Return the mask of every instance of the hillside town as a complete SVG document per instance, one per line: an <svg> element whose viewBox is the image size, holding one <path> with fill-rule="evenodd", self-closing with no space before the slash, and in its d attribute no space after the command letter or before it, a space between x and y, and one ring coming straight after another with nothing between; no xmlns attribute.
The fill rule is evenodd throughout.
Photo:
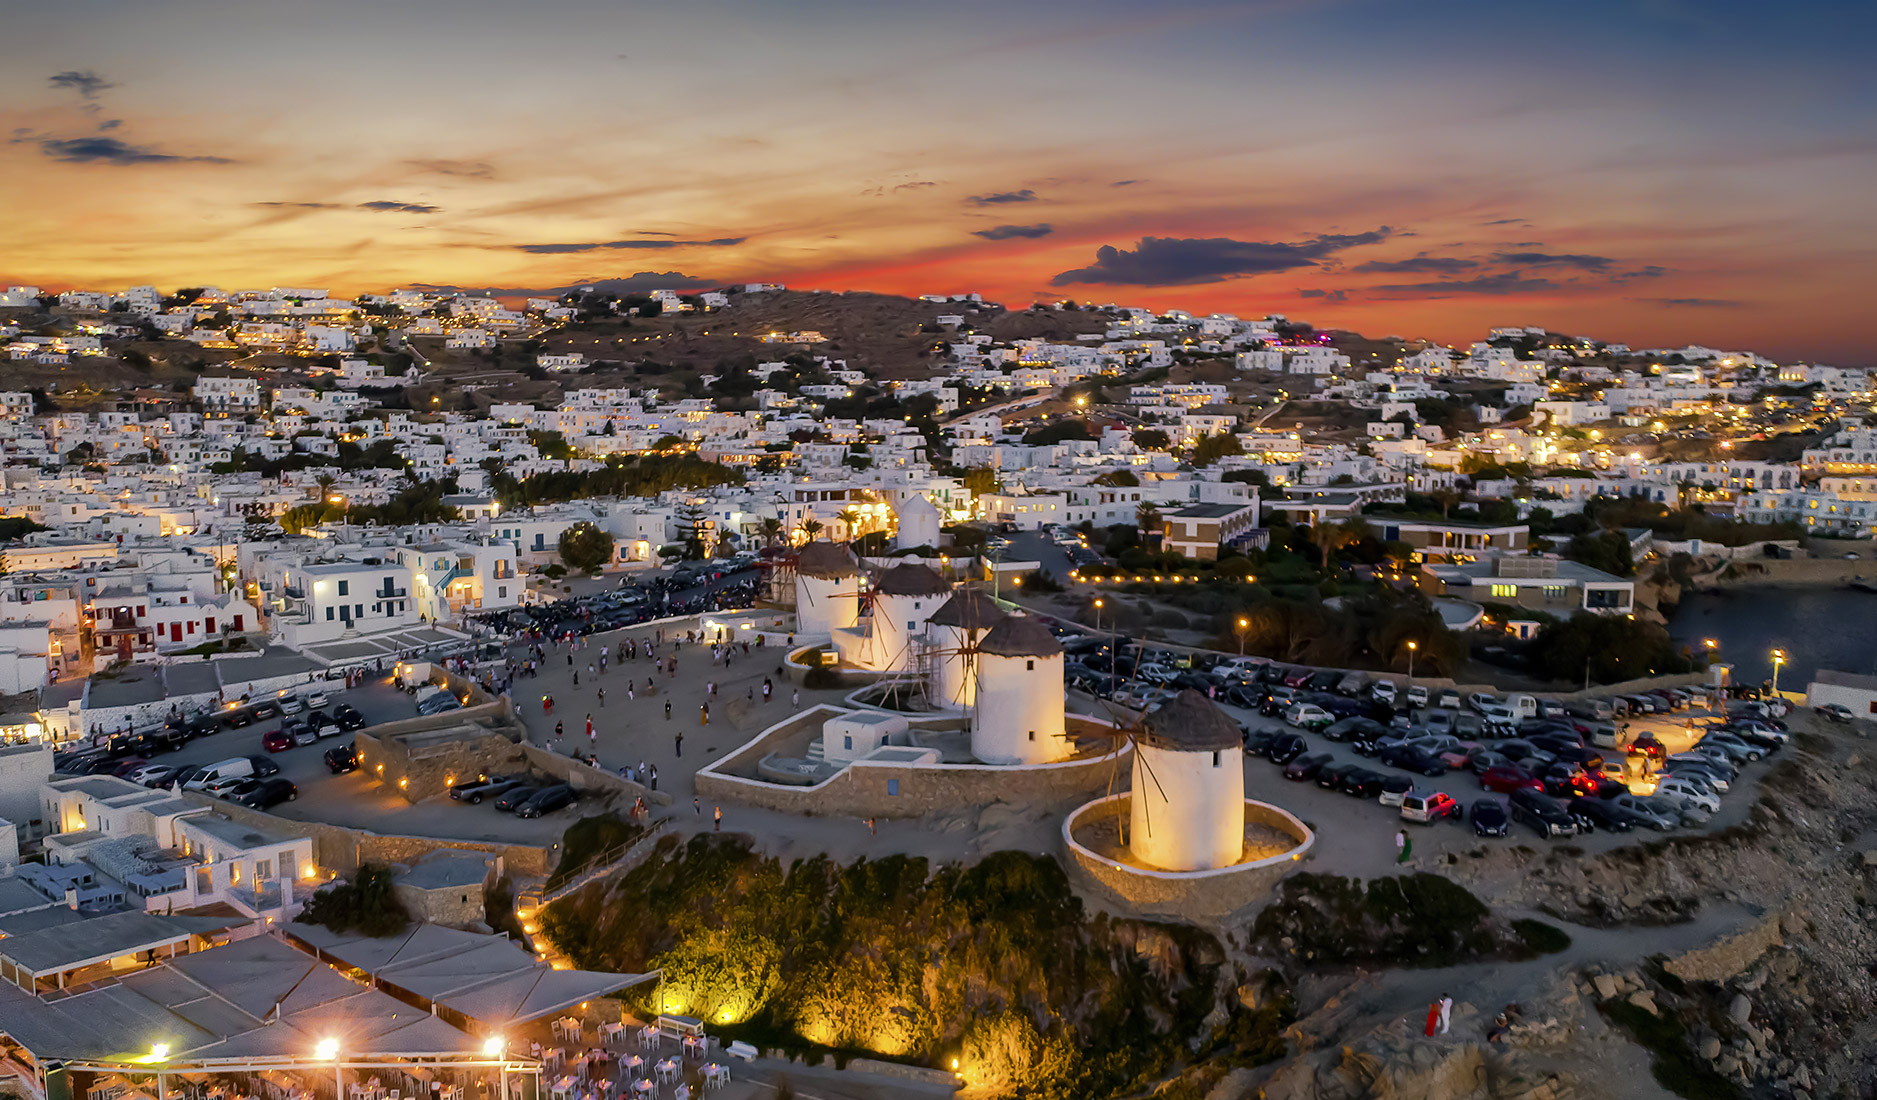
<svg viewBox="0 0 1877 1100"><path fill-rule="evenodd" d="M0 978L0 1071L22 1097L529 1098L1008 1095L1338 1096L1327 1083L1364 1049L1399 1054L1428 1004L1479 1041L1421 1069L1525 1100L1601 1095L1596 1078L1647 1052L1701 1095L1864 1095L1873 1063L1871 750L1877 678L1815 636L1773 647L1688 618L1687 600L1794 584L1848 597L1877 591L1877 417L1870 370L1776 361L1744 348L1644 348L1525 325L1490 329L1466 346L1316 328L1299 317L1200 315L1062 300L1011 309L969 293L900 298L754 284L517 296L428 289L336 297L328 288L6 289L0 306ZM1131 985L1012 965L985 979L987 913L1117 962ZM838 894L878 925L830 931L817 906ZM942 960L892 937L913 926L961 946ZM1410 900L1363 905L1362 880L1402 882ZM1845 976L1841 993L1795 977L1796 958ZM1384 971L1329 988L1329 965Z"/></svg>

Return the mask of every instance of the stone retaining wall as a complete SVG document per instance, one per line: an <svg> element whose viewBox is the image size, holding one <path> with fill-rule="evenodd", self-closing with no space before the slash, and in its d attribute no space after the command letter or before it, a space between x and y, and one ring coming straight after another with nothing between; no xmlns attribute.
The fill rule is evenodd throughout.
<svg viewBox="0 0 1877 1100"><path fill-rule="evenodd" d="M1767 951L1783 943L1781 915L1775 911L1737 934L1720 939L1707 946L1687 952L1666 962L1663 968L1669 973L1685 981L1725 982L1745 971Z"/></svg>
<svg viewBox="0 0 1877 1100"><path fill-rule="evenodd" d="M1048 765L910 764L857 761L812 787L785 785L728 773L733 769L753 773L757 760L798 740L805 729L818 729L826 720L851 711L822 704L776 725L723 759L695 774L695 788L700 798L802 815L905 818L1002 802L1017 804L1050 804L1103 790L1118 773L1126 772L1128 746L1115 753Z"/></svg>
<svg viewBox="0 0 1877 1100"><path fill-rule="evenodd" d="M1072 881L1084 890L1122 908L1144 915L1200 923L1215 922L1272 896L1277 882L1300 867L1315 842L1313 833L1294 816L1272 805L1247 799L1245 806L1246 823L1266 826L1299 840L1297 846L1283 855L1211 871L1189 872L1156 871L1114 863L1072 840L1075 825L1127 813L1131 793L1125 792L1086 804L1064 819L1062 835Z"/></svg>
<svg viewBox="0 0 1877 1100"><path fill-rule="evenodd" d="M193 803L208 807L230 820L292 836L313 838L314 857L319 868L350 876L362 862L412 864L432 852L443 849L475 851L495 855L503 862L498 872L534 876L546 876L558 858L557 852L548 848L443 838L382 834L320 822L295 821L213 798L196 791L185 791L180 794Z"/></svg>

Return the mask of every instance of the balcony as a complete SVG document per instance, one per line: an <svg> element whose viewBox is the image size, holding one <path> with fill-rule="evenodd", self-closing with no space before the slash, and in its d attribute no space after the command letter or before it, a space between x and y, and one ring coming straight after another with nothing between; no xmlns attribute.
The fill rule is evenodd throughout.
<svg viewBox="0 0 1877 1100"><path fill-rule="evenodd" d="M403 598L407 597L409 593L407 588L386 588L373 592L373 598L380 599L388 599Z"/></svg>

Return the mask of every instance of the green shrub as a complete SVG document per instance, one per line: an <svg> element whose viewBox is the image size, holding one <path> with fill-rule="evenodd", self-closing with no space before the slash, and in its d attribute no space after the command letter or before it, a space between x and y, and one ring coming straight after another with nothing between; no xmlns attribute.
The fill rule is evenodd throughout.
<svg viewBox="0 0 1877 1100"><path fill-rule="evenodd" d="M837 689L845 686L844 679L838 669L825 666L815 666L806 672L803 679L803 686L810 689Z"/></svg>
<svg viewBox="0 0 1877 1100"><path fill-rule="evenodd" d="M1521 942L1535 954L1548 954L1560 952L1568 948L1572 942L1569 935L1555 926L1533 919L1526 918L1511 921L1511 929Z"/></svg>
<svg viewBox="0 0 1877 1100"><path fill-rule="evenodd" d="M612 813L580 818L563 833L560 860L546 881L545 890L551 891L563 883L576 877L598 858L610 856L645 834L647 828L625 821Z"/></svg>
<svg viewBox="0 0 1877 1100"><path fill-rule="evenodd" d="M403 930L410 923L410 918L394 895L390 873L383 865L365 863L360 866L352 882L334 884L316 893L308 899L297 921L326 927L335 932L357 931L372 937L388 936Z"/></svg>

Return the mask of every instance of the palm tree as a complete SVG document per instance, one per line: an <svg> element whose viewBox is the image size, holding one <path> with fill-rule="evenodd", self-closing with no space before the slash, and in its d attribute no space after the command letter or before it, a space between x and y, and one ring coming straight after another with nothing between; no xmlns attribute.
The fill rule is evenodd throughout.
<svg viewBox="0 0 1877 1100"><path fill-rule="evenodd" d="M336 484L336 477L323 473L316 476L315 481L318 488L319 499L324 502L327 498L333 485Z"/></svg>
<svg viewBox="0 0 1877 1100"><path fill-rule="evenodd" d="M858 529L862 514L857 508L850 506L837 513L837 517L843 524L847 534L848 541L852 543L859 535Z"/></svg>
<svg viewBox="0 0 1877 1100"><path fill-rule="evenodd" d="M1331 523L1326 521L1320 521L1311 528L1310 538L1317 546L1321 554L1322 568L1325 573L1329 572L1331 555L1336 551L1359 540L1361 536L1349 523Z"/></svg>
<svg viewBox="0 0 1877 1100"><path fill-rule="evenodd" d="M1446 519L1451 506L1460 500L1460 494L1453 489L1442 487L1429 495L1441 506L1442 519Z"/></svg>
<svg viewBox="0 0 1877 1100"><path fill-rule="evenodd" d="M798 527L804 537L804 541L812 542L823 528L823 524L812 518L805 518Z"/></svg>
<svg viewBox="0 0 1877 1100"><path fill-rule="evenodd" d="M776 517L767 517L759 522L759 531L765 542L765 546L772 547L781 539L786 530L782 521Z"/></svg>
<svg viewBox="0 0 1877 1100"><path fill-rule="evenodd" d="M1140 531L1143 543L1147 540L1149 532L1159 531L1161 527L1162 517L1157 508L1150 502L1142 502L1137 509L1137 526Z"/></svg>

